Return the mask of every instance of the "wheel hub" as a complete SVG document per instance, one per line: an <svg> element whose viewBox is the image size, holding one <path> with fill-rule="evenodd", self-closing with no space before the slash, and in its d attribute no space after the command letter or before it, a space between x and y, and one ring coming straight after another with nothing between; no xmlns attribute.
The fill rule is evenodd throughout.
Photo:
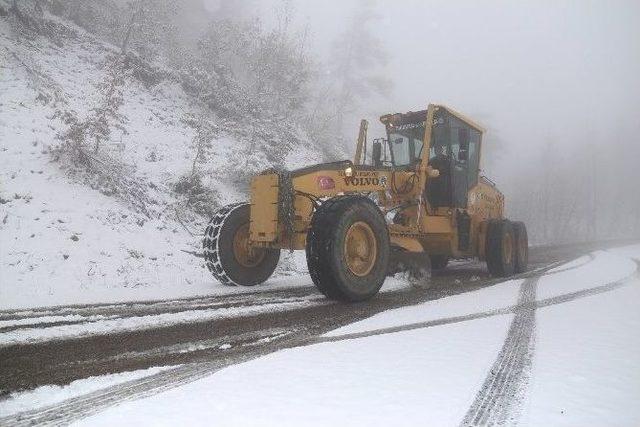
<svg viewBox="0 0 640 427"><path fill-rule="evenodd" d="M372 229L368 224L362 221L358 221L351 225L347 231L344 244L344 255L347 266L354 275L361 277L365 276L370 273L374 266L377 258L377 242Z"/></svg>
<svg viewBox="0 0 640 427"><path fill-rule="evenodd" d="M242 265L249 268L257 266L264 259L265 251L260 248L254 248L250 243L250 238L249 223L247 223L239 227L234 236L233 245L233 250L236 260Z"/></svg>

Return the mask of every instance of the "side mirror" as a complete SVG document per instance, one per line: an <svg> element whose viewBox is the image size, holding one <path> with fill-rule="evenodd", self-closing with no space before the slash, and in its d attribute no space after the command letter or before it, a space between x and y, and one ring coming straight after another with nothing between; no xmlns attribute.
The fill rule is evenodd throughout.
<svg viewBox="0 0 640 427"><path fill-rule="evenodd" d="M379 141L375 141L372 145L372 163L374 167L380 167L381 165L382 149L382 143Z"/></svg>

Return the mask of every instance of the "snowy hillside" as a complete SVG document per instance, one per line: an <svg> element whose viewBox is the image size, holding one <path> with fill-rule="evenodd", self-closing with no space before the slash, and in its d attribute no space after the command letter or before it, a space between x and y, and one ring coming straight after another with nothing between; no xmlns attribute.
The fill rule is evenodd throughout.
<svg viewBox="0 0 640 427"><path fill-rule="evenodd" d="M0 304L1 308L122 299L201 294L219 288L197 256L207 214L189 203L175 185L194 168L196 152L193 143L195 131L186 119L201 114L194 100L168 72L151 85L131 74L123 87L122 124L101 147L100 156L94 164L97 173L89 174L56 151L63 141L58 137L68 129L64 112L72 111L83 117L99 93L109 55L115 50L76 26L49 16L50 21L64 29L61 41L17 32L8 19L0 19L0 230L2 238L0 249ZM213 123L214 136L198 164L212 209L228 202L246 199L245 188L247 175L271 166L264 150L233 130L229 122ZM295 150L297 162L318 156L312 151L298 145ZM233 175L236 170L243 170L243 175Z"/></svg>

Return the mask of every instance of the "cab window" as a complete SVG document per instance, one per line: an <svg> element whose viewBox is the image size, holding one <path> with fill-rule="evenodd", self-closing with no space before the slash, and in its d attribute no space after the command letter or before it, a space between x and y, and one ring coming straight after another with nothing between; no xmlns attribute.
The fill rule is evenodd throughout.
<svg viewBox="0 0 640 427"><path fill-rule="evenodd" d="M425 127L423 122L399 125L388 129L388 138L393 166L398 167L412 166L421 159Z"/></svg>

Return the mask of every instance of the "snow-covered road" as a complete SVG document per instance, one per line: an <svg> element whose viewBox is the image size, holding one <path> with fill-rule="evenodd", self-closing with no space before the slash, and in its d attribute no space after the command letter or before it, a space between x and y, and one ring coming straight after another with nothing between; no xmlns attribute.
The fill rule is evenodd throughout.
<svg viewBox="0 0 640 427"><path fill-rule="evenodd" d="M640 424L640 410L635 401L640 394L640 371L637 366L640 343L640 280L637 273L640 256L640 245L595 252L552 269L476 290L386 311L318 336L309 334L288 344L290 348L268 354L250 354L232 361L182 366L122 385L109 392L94 392L46 409L35 418L25 417L24 422L43 420L84 425L138 424L143 425L242 425L482 425L495 424L597 426L602 425L631 426ZM73 411L92 415L79 421ZM94 391L100 378L84 386ZM95 413L92 406L108 409ZM3 408L17 407L9 401Z"/></svg>
<svg viewBox="0 0 640 427"><path fill-rule="evenodd" d="M640 259L640 245L635 247L596 253L590 262L562 267L540 278L512 281L487 289L383 313L332 332L330 336L374 331L392 327L495 310L495 315L474 320L329 342L282 351L244 364L231 367L204 379L144 400L125 404L83 421L87 425L111 425L124 421L166 425L183 424L207 424L213 419L221 425L364 425L444 425L500 423L534 425L639 425L640 407L635 403L640 391L640 371L637 366L640 343L640 283L632 257ZM499 311L518 303L512 314ZM567 302L563 296L575 296Z"/></svg>
<svg viewBox="0 0 640 427"><path fill-rule="evenodd" d="M256 348L263 354L280 349L291 339L310 338L385 310L450 296L494 285L496 281L488 277L483 264L458 261L446 270L435 274L428 290L414 288L401 278L389 278L379 296L368 304L352 305L336 304L323 297L312 284L308 275L298 276L291 287L262 287L242 292L190 298L108 304L60 306L0 311L0 391L0 396L53 384L63 385L84 378L161 366L243 357L247 348ZM534 263L544 265L549 261L536 259L547 251L533 250Z"/></svg>

